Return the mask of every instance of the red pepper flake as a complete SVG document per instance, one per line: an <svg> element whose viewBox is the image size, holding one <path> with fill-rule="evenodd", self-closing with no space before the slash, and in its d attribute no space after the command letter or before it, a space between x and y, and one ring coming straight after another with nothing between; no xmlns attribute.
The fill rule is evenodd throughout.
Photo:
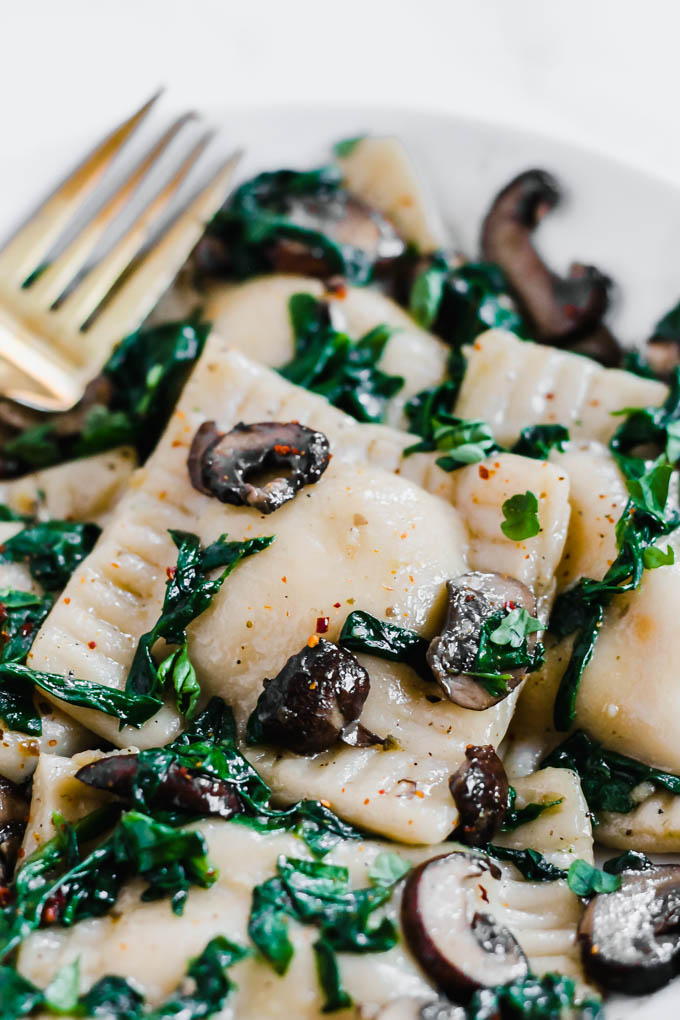
<svg viewBox="0 0 680 1020"><path fill-rule="evenodd" d="M313 648L317 646L320 640L318 635L314 634L309 637L307 641L307 647Z"/></svg>
<svg viewBox="0 0 680 1020"><path fill-rule="evenodd" d="M4 908L9 905L10 901L10 890L8 886L0 886L0 907Z"/></svg>
<svg viewBox="0 0 680 1020"><path fill-rule="evenodd" d="M370 800L370 798L365 798L363 804L364 802L364 806L365 805L369 804Z"/></svg>
<svg viewBox="0 0 680 1020"><path fill-rule="evenodd" d="M484 480L488 480L490 473L488 469L483 465L479 465L478 470L479 476Z"/></svg>
<svg viewBox="0 0 680 1020"><path fill-rule="evenodd" d="M71 600L70 597L65 597L64 600L63 600L66 605L70 604Z"/></svg>
<svg viewBox="0 0 680 1020"><path fill-rule="evenodd" d="M34 628L34 624L30 621L25 621L22 625L20 629L21 636L25 637L29 636L32 632Z"/></svg>
<svg viewBox="0 0 680 1020"><path fill-rule="evenodd" d="M170 580L174 579L176 572L176 567L167 566L166 569L166 575L169 581Z"/></svg>
<svg viewBox="0 0 680 1020"><path fill-rule="evenodd" d="M282 584L283 583L287 583L287 576L285 575L281 577Z"/></svg>
<svg viewBox="0 0 680 1020"><path fill-rule="evenodd" d="M93 649L96 647L96 642L94 641L89 641L88 644L88 648Z"/></svg>
<svg viewBox="0 0 680 1020"><path fill-rule="evenodd" d="M327 616L317 617L316 624L316 633L327 633L329 626L329 617Z"/></svg>
<svg viewBox="0 0 680 1020"><path fill-rule="evenodd" d="M490 902L488 896L487 891L484 886L480 883L478 883L478 888L480 889L482 898L486 904Z"/></svg>
<svg viewBox="0 0 680 1020"><path fill-rule="evenodd" d="M341 603L339 602L335 602L333 605L334 609L335 607L336 609L341 607Z"/></svg>
<svg viewBox="0 0 680 1020"><path fill-rule="evenodd" d="M379 789L378 792L379 795L384 795L386 791L384 790L386 789Z"/></svg>

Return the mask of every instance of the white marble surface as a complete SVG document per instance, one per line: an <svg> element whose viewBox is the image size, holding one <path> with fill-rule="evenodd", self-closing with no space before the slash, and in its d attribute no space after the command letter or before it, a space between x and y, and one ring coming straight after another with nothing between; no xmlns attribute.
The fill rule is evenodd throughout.
<svg viewBox="0 0 680 1020"><path fill-rule="evenodd" d="M20 165L28 136L38 134L45 152L65 133L75 138L91 137L162 82L168 85L175 103L190 102L203 108L271 104L393 105L447 111L537 130L616 156L680 184L680 131L677 118L677 42L680 31L680 6L669 0L447 0L284 0L0 0L0 75L3 160Z"/></svg>

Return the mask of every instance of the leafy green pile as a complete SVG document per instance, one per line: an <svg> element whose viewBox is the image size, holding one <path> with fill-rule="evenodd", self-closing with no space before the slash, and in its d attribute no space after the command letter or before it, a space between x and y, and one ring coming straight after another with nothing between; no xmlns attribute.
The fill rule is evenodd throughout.
<svg viewBox="0 0 680 1020"><path fill-rule="evenodd" d="M202 352L210 328L209 324L188 320L141 328L124 338L114 351L102 370L103 379L111 386L111 399L106 403L97 402L87 409L82 429L74 430L74 421L81 416L70 412L52 416L3 444L1 452L6 469L15 474L46 467L70 459L98 453L122 444L134 445L143 459L153 448L175 404L189 371Z"/></svg>
<svg viewBox="0 0 680 1020"><path fill-rule="evenodd" d="M385 915L375 923L372 914L390 899L394 886L411 866L394 854L383 854L377 858L375 867L369 875L373 884L368 888L350 890L347 868L280 856L277 865L277 875L254 888L248 931L251 938L262 954L279 974L285 973L294 955L294 949L288 934L288 918L318 928L319 936L314 945L319 982L325 995L324 1012L350 1007L352 1000L342 985L336 952L366 953L387 951L396 944L398 937L396 925Z"/></svg>
<svg viewBox="0 0 680 1020"><path fill-rule="evenodd" d="M207 233L223 241L228 258L228 274L243 279L272 269L272 252L278 241L293 242L302 249L308 249L323 264L325 276L341 275L354 284L364 284L370 280L374 265L373 256L358 246L337 241L321 228L324 216L331 222L342 217L349 196L342 187L340 171L331 165L307 171L282 170L262 173L246 181L235 190L226 204L215 216L207 228Z"/></svg>
<svg viewBox="0 0 680 1020"><path fill-rule="evenodd" d="M676 795L680 795L680 777L667 773L605 748L582 731L577 730L547 756L540 767L554 767L570 769L579 775L583 792L591 812L611 811L621 813L629 813L637 805L631 795L634 788L641 783L651 783L656 787Z"/></svg>
<svg viewBox="0 0 680 1020"><path fill-rule="evenodd" d="M107 836L88 854L82 850L84 844L106 832L120 811L106 806L73 825L56 816L57 834L21 865L13 881L11 903L0 912L0 958L9 955L36 928L54 924L69 927L87 918L104 916L114 906L123 884L136 875L149 883L141 898L146 901L169 897L175 914L181 914L191 885L207 888L215 882L218 875L207 859L207 847L200 833L171 827L135 810L122 813Z"/></svg>
<svg viewBox="0 0 680 1020"><path fill-rule="evenodd" d="M403 387L403 377L386 374L376 366L394 329L380 324L356 341L333 327L325 304L308 294L294 294L288 303L295 339L295 353L293 359L279 370L280 374L293 383L323 396L332 404L362 422L378 423L382 421L387 401Z"/></svg>
<svg viewBox="0 0 680 1020"><path fill-rule="evenodd" d="M616 527L618 555L601 581L585 577L556 600L550 622L550 630L559 639L575 633L571 657L561 680L554 706L554 725L559 730L568 730L574 721L576 699L582 674L592 656L606 608L614 596L637 589L641 582L644 569L652 569L674 561L673 549L669 546L665 552L657 548L655 543L680 525L680 514L669 506L669 490L672 472L680 456L680 369L676 369L667 399L662 406L622 411L627 416L610 441L610 449L625 478L630 498ZM647 454L650 450L660 451L654 459Z"/></svg>
<svg viewBox="0 0 680 1020"><path fill-rule="evenodd" d="M0 563L25 563L34 579L50 592L64 588L72 573L93 548L101 530L96 524L54 520L28 523L26 527L0 544Z"/></svg>
<svg viewBox="0 0 680 1020"><path fill-rule="evenodd" d="M171 535L178 548L177 568L169 572L162 612L155 626L140 638L124 692L92 681L33 670L16 659L0 658L0 716L15 729L34 734L41 734L41 721L33 702L33 688L37 687L71 705L93 709L118 718L122 725L141 726L159 710L163 703L161 696L164 685L172 684L179 710L189 717L194 713L200 693L200 686L188 656L186 626L207 608L227 577L241 560L268 547L274 537L256 538L242 542L228 541L226 534L203 549L197 536L187 532L171 531ZM157 668L151 654L152 646L159 638L179 646ZM215 577L210 576L214 569L225 568Z"/></svg>
<svg viewBox="0 0 680 1020"><path fill-rule="evenodd" d="M130 981L118 976L107 976L100 979L84 994L79 994L80 974L78 961L63 967L43 992L9 966L0 966L0 1017L7 1020L26 1016L41 1008L55 1014L88 1017L105 1017L111 1020L163 1020L180 1017L184 1020L202 1020L221 1010L233 985L227 973L229 968L249 955L248 951L223 936L217 936L210 941L198 957L189 962L186 975L195 985L191 992L179 991L153 1010L145 1009L144 996Z"/></svg>

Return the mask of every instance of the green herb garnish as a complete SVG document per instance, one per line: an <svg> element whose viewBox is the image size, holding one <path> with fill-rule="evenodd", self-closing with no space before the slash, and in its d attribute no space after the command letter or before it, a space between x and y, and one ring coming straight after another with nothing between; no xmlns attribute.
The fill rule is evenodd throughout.
<svg viewBox="0 0 680 1020"><path fill-rule="evenodd" d="M523 494L517 494L511 497L502 504L502 512L505 519L501 524L501 531L511 541L518 542L536 536L540 531L540 524L538 516L538 500L534 493L528 490Z"/></svg>
<svg viewBox="0 0 680 1020"><path fill-rule="evenodd" d="M446 413L442 413L437 417L432 417L428 425L428 435L420 442L409 447L404 451L404 455L435 450L443 451L447 455L437 459L437 465L447 471L453 471L465 465L481 461L502 450L494 440L490 427L484 421L462 419Z"/></svg>
<svg viewBox="0 0 680 1020"><path fill-rule="evenodd" d="M602 893L610 893L619 889L621 885L621 880L620 876L600 870L582 859L576 859L570 866L568 871L567 880L570 890L578 896L586 897Z"/></svg>

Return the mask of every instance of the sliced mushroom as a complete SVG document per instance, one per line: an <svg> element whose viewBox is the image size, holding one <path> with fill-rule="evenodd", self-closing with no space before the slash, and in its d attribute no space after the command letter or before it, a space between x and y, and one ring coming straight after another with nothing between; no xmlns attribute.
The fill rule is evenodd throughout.
<svg viewBox="0 0 680 1020"><path fill-rule="evenodd" d="M482 856L461 852L455 852L430 859L410 873L405 886L401 913L403 929L409 946L428 975L446 995L458 1002L466 1002L476 989L500 985L528 975L528 964L523 952L513 935L488 912L489 903L498 898L501 873L497 866Z"/></svg>
<svg viewBox="0 0 680 1020"><path fill-rule="evenodd" d="M341 740L355 746L365 746L369 743L383 743L380 739L357 723L370 689L369 675L352 653L321 638L314 647L307 646L288 660L279 674L274 679L265 679L263 690L248 723L248 738L251 743L270 743L302 755L314 754L326 750Z"/></svg>
<svg viewBox="0 0 680 1020"><path fill-rule="evenodd" d="M559 203L561 196L559 185L552 175L543 170L533 169L516 176L496 197L483 223L481 241L483 257L501 267L515 296L537 340L562 345L595 329L599 324L608 307L610 280L594 267L576 263L572 264L568 278L561 278L546 266L533 247L531 235L543 217Z"/></svg>
<svg viewBox="0 0 680 1020"><path fill-rule="evenodd" d="M228 818L241 812L243 805L234 785L210 774L171 763L161 776L160 780L153 791L152 802L155 807L181 810L192 814L213 815ZM76 774L77 779L95 788L108 791L124 799L132 798L134 785L139 769L139 763L137 754L125 755L120 754L103 757L81 768Z"/></svg>
<svg viewBox="0 0 680 1020"><path fill-rule="evenodd" d="M427 660L437 682L449 699L460 706L477 711L487 709L504 699L524 679L525 671L517 668L510 673L506 691L498 695L491 694L475 677L466 674L473 672L479 647L481 625L484 621L504 608L524 608L534 617L537 605L532 592L521 582L506 575L492 573L470 572L447 582L448 605L444 631L429 644ZM526 645L530 650L535 646L536 635L530 635Z"/></svg>
<svg viewBox="0 0 680 1020"><path fill-rule="evenodd" d="M659 865L650 870L623 872L620 890L614 892L597 894L589 903L581 919L578 930L584 966L588 974L607 989L632 994L647 994L665 985L680 971L680 865Z"/></svg>
<svg viewBox="0 0 680 1020"><path fill-rule="evenodd" d="M293 498L303 486L317 482L326 469L330 460L329 442L324 435L296 422L268 422L249 424L239 423L228 433L219 432L214 422L204 422L193 439L188 460L189 475L195 488L228 504L251 506L266 514L271 513ZM259 475L261 484L254 484Z"/></svg>
<svg viewBox="0 0 680 1020"><path fill-rule="evenodd" d="M506 773L502 762L491 745L476 746L470 744L465 751L466 759L449 781L449 787L459 812L459 823L452 835L454 839L472 846L479 846L489 842L501 824L507 809L509 785Z"/></svg>

